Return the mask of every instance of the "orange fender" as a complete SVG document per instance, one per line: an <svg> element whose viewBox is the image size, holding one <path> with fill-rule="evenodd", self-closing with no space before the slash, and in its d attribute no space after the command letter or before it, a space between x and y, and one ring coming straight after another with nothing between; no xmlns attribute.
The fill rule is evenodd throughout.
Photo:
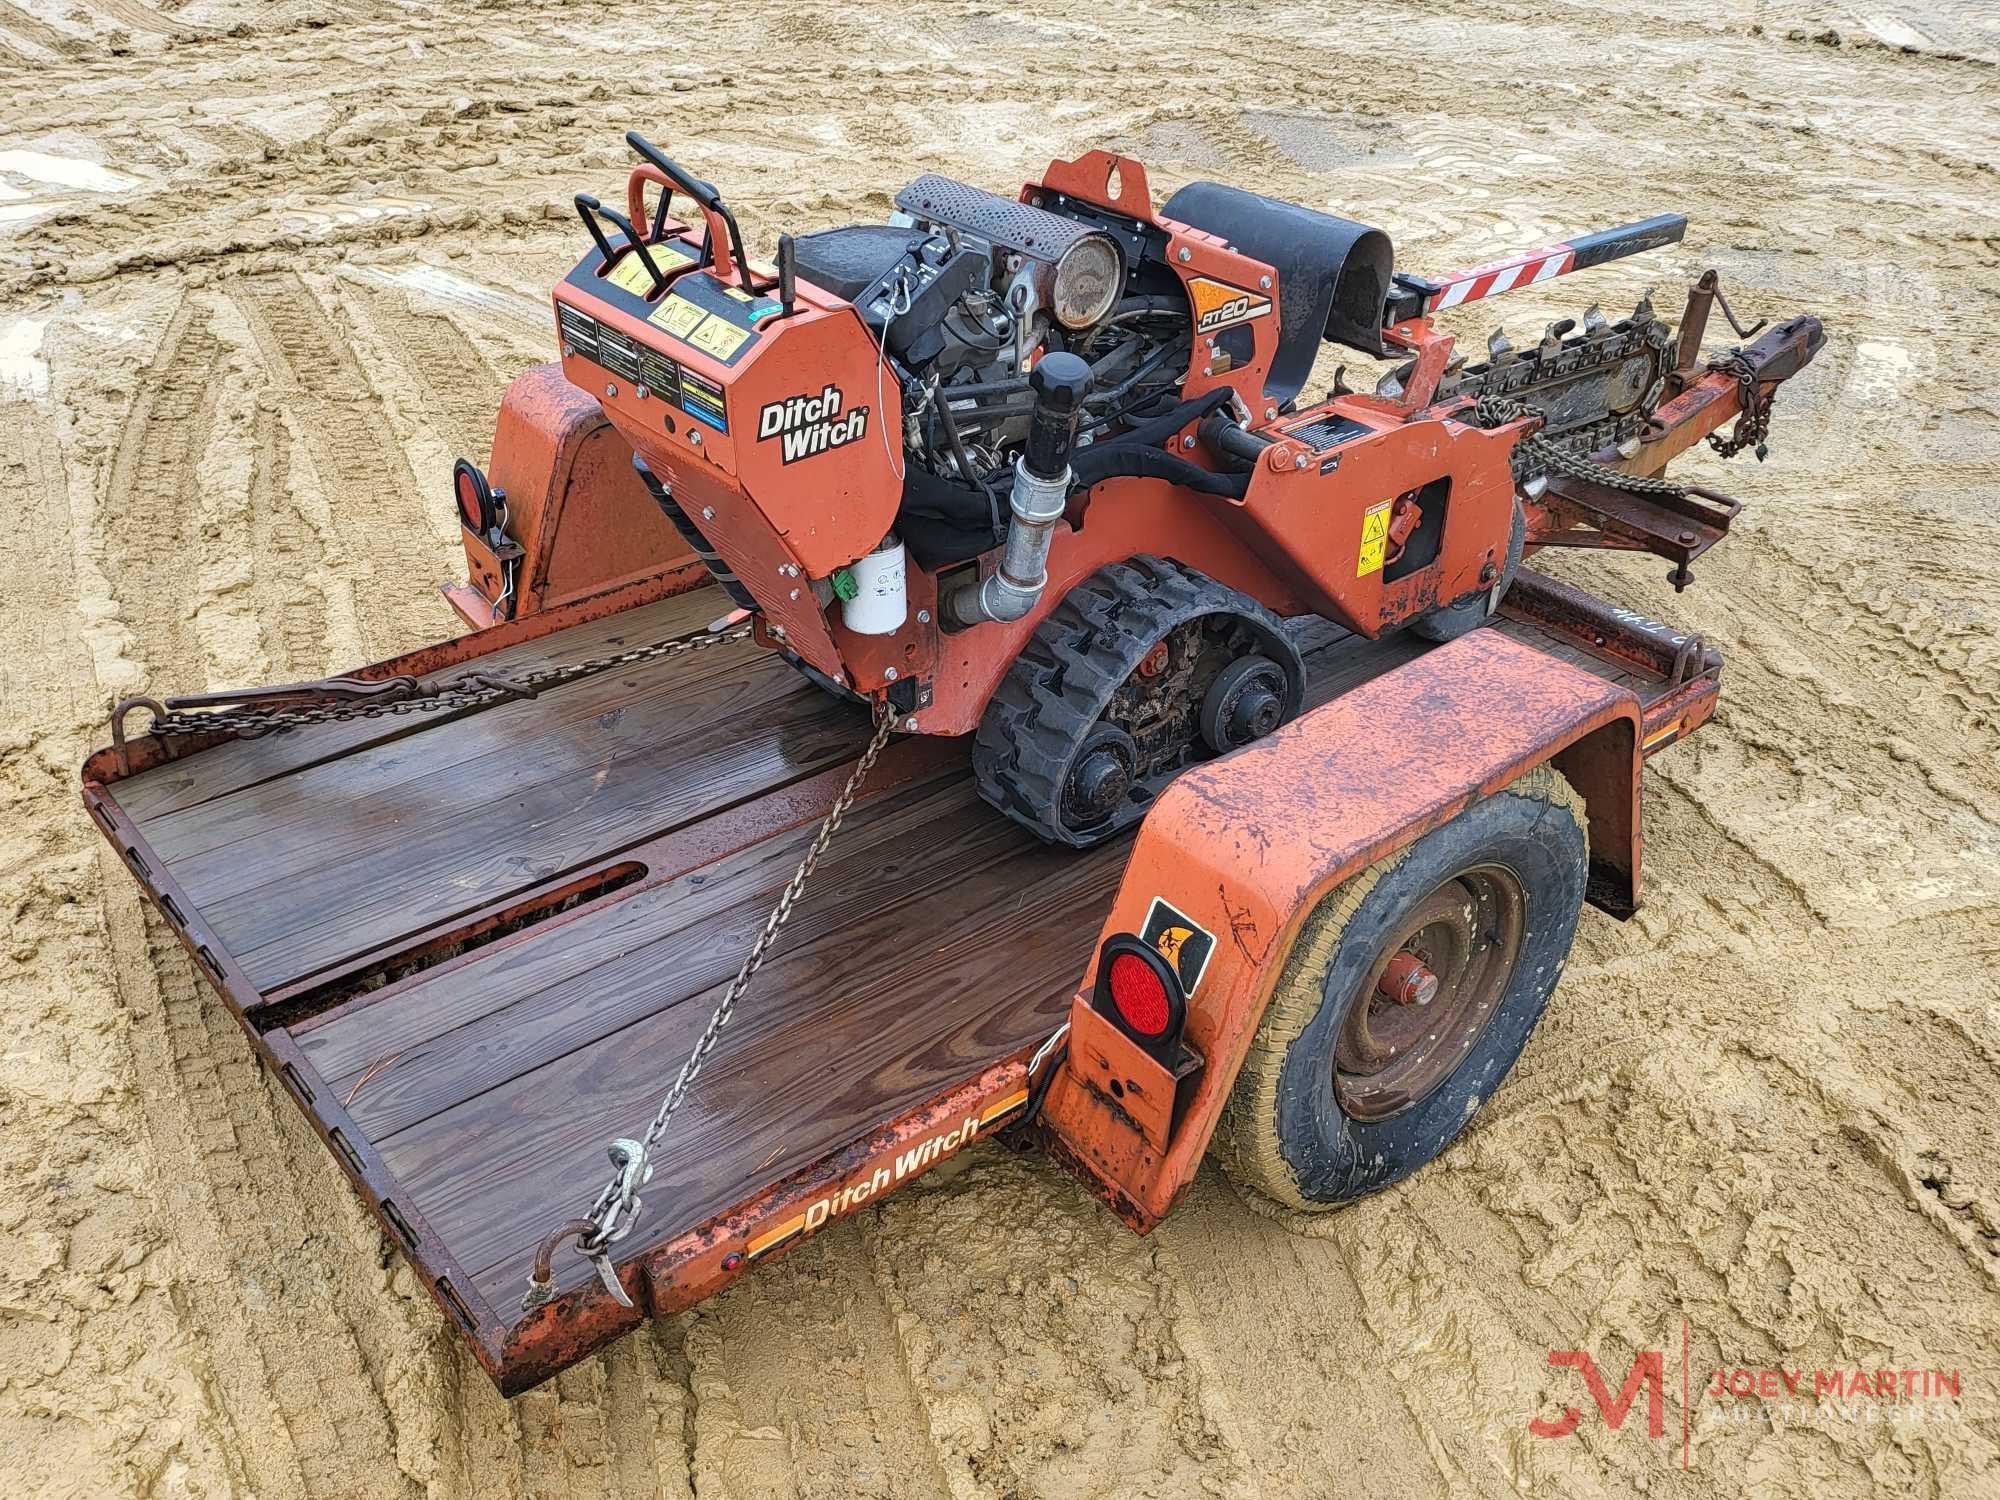
<svg viewBox="0 0 2000 1500"><path fill-rule="evenodd" d="M1623 916L1636 906L1639 857L1640 704L1630 690L1489 629L1480 629L1307 713L1263 741L1176 779L1145 818L1099 944L1117 933L1142 934L1158 900L1213 946L1190 994L1185 1042L1206 1060L1162 1148L1158 1120L1134 1101L1173 1098L1172 1081L1089 1006L1096 960L1071 1008L1070 1061L1050 1089L1043 1115L1055 1149L1125 1221L1143 1233L1164 1216L1194 1175L1296 935L1309 912L1339 883L1540 764L1552 761L1586 799L1592 846L1591 900ZM1113 1058L1131 1061L1130 1078L1118 1075Z"/></svg>

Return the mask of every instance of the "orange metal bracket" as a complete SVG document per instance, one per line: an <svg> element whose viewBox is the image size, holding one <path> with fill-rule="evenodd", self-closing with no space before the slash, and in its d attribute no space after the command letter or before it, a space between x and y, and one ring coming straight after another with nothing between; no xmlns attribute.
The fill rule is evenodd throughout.
<svg viewBox="0 0 2000 1500"><path fill-rule="evenodd" d="M1552 758L1587 800L1593 845L1593 886L1629 910L1636 897L1639 863L1640 704L1631 691L1492 630L1479 630L1352 691L1223 761L1184 774L1169 787L1144 821L1102 936L1140 931L1154 898L1163 898L1215 936L1215 952L1190 1003L1186 1040L1209 1060L1164 1150L1126 1109L1114 1109L1069 1066L1050 1089L1045 1112L1055 1149L1133 1228L1150 1230L1191 1182L1295 936L1318 901L1338 883Z"/></svg>

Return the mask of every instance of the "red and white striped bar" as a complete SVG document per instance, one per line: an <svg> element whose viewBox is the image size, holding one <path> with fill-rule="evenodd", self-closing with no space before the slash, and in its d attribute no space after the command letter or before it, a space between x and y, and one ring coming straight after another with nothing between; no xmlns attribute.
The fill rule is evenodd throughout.
<svg viewBox="0 0 2000 1500"><path fill-rule="evenodd" d="M1644 221L1584 236L1572 241L1539 247L1469 269L1452 272L1431 282L1422 305L1426 315L1682 240L1687 222L1682 215L1663 215Z"/></svg>

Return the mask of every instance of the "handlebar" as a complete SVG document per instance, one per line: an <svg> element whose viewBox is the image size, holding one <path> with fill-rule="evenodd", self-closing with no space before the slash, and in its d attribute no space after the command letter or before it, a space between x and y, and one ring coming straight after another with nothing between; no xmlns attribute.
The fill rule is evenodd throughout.
<svg viewBox="0 0 2000 1500"><path fill-rule="evenodd" d="M747 291L769 290L768 286L758 286L752 276L739 225L713 185L700 179L676 163L634 130L626 133L627 142L643 159L628 178L628 208L634 223L644 219L644 185L650 180L665 189L656 220L663 220L673 191L679 189L695 203L706 222L706 254L717 276L727 282L734 282Z"/></svg>

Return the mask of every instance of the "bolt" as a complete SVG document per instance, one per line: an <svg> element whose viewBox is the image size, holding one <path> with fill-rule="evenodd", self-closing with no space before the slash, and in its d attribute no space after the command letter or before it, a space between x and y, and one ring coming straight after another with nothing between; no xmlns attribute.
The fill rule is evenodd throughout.
<svg viewBox="0 0 2000 1500"><path fill-rule="evenodd" d="M1185 449L1192 449L1195 445L1195 439L1194 435L1190 434L1183 437L1182 444Z"/></svg>
<svg viewBox="0 0 2000 1500"><path fill-rule="evenodd" d="M1310 461L1309 455L1305 451L1300 451L1294 456L1294 469L1303 469L1307 467Z"/></svg>
<svg viewBox="0 0 2000 1500"><path fill-rule="evenodd" d="M644 384L640 384L635 387L634 393L637 399L642 400L648 399L651 393L649 387Z"/></svg>
<svg viewBox="0 0 2000 1500"><path fill-rule="evenodd" d="M1498 575L1498 568L1489 560L1483 567L1480 576L1481 583L1485 585L1493 584Z"/></svg>
<svg viewBox="0 0 2000 1500"><path fill-rule="evenodd" d="M800 596L800 590L793 588L789 594L789 598L794 601L798 600Z"/></svg>
<svg viewBox="0 0 2000 1500"><path fill-rule="evenodd" d="M691 430L689 433L689 440L691 445L698 447L702 445L703 439L701 433L697 430Z"/></svg>
<svg viewBox="0 0 2000 1500"><path fill-rule="evenodd" d="M701 511L701 515L704 520L714 520L715 512L712 507L704 506Z"/></svg>
<svg viewBox="0 0 2000 1500"><path fill-rule="evenodd" d="M1191 259L1191 253L1190 249L1183 247L1178 251L1177 258L1181 263L1188 263Z"/></svg>
<svg viewBox="0 0 2000 1500"><path fill-rule="evenodd" d="M565 342L562 347L562 352L565 358L574 357L575 351L571 344Z"/></svg>
<svg viewBox="0 0 2000 1500"><path fill-rule="evenodd" d="M920 609L917 613L917 619L920 624L928 624L931 619L930 612L926 609Z"/></svg>
<svg viewBox="0 0 2000 1500"><path fill-rule="evenodd" d="M606 394L607 398L615 398L619 393L618 386L614 383L607 383L606 390Z"/></svg>
<svg viewBox="0 0 2000 1500"><path fill-rule="evenodd" d="M918 721L915 716L911 716L904 719L903 728L908 731L915 732L918 728Z"/></svg>
<svg viewBox="0 0 2000 1500"><path fill-rule="evenodd" d="M1272 278L1268 275L1262 275L1259 281L1260 288L1267 290L1271 288L1272 284Z"/></svg>
<svg viewBox="0 0 2000 1500"><path fill-rule="evenodd" d="M898 673L897 669L893 667L889 667L885 669L884 676L886 681L893 681L897 679Z"/></svg>
<svg viewBox="0 0 2000 1500"><path fill-rule="evenodd" d="M1697 539L1695 532L1683 530L1678 536L1678 541L1684 545L1692 545Z"/></svg>
<svg viewBox="0 0 2000 1500"><path fill-rule="evenodd" d="M1274 420L1277 414L1277 410L1274 406L1266 407L1265 414L1266 420Z"/></svg>

